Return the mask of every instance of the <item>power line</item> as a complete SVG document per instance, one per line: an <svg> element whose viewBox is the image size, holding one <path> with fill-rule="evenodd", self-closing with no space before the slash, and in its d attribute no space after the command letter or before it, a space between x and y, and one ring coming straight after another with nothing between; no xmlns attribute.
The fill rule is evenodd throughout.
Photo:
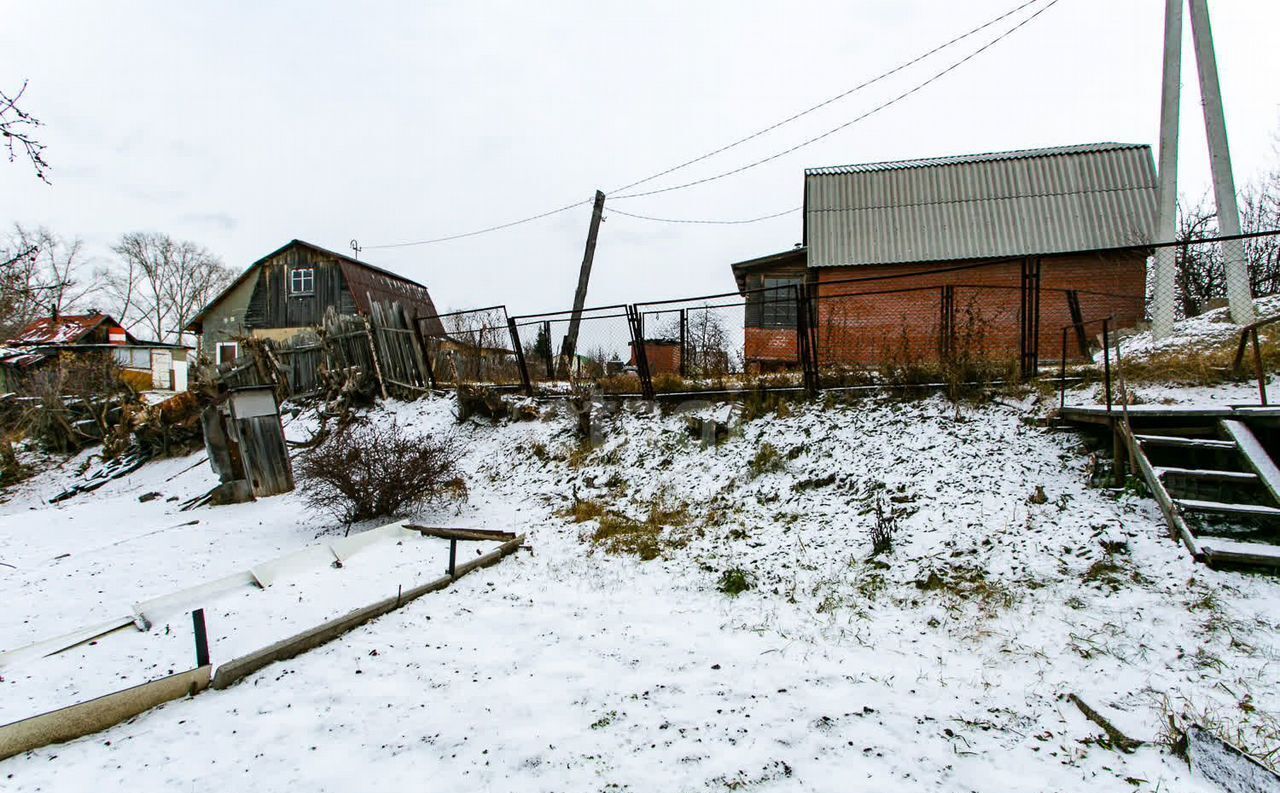
<svg viewBox="0 0 1280 793"><path fill-rule="evenodd" d="M937 46L914 58L840 93L760 130L714 150L610 191L619 193L703 161L768 133L900 72L959 42L992 26L1041 0L1026 0L1010 10ZM1046 5L992 41L906 92L839 126L790 148L738 168L698 180L649 191L609 196L617 200L658 194L686 188L727 177L779 158L827 137L882 110L922 89L1005 38L1061 0L1051 0ZM516 220L467 232L414 241L365 246L368 250L407 247L439 243L490 233L535 221L592 203L593 197ZM667 222L712 223L735 224L767 219L771 216L741 221L686 221L631 215L638 218Z"/></svg>
<svg viewBox="0 0 1280 793"><path fill-rule="evenodd" d="M937 46L918 56L834 96L726 145L684 162L607 192L611 194L620 193L702 161L757 138L853 94L904 70L961 41L974 35L1041 0L1027 0L1010 10Z"/></svg>
<svg viewBox="0 0 1280 793"><path fill-rule="evenodd" d="M727 225L748 224L779 217L799 211L803 207L795 207L783 211L763 216L748 219L726 220L691 219L678 219L653 217L626 212L615 208L607 208L606 212L643 220L659 222L685 224L702 224Z"/></svg>
<svg viewBox="0 0 1280 793"><path fill-rule="evenodd" d="M595 198L590 198L542 213L517 220L468 232L429 239L407 242L364 246L364 250L396 248L423 245L449 241L483 234L508 228L537 220L567 211L577 207L592 203Z"/></svg>
<svg viewBox="0 0 1280 793"><path fill-rule="evenodd" d="M662 188L634 193L610 196L614 200L618 200L648 196L684 189L734 175L777 159L826 138L903 100L926 87L1011 35L1059 2L1061 0L1050 0L1049 3L991 41L906 91L878 105L856 117L794 146L736 168L703 178Z"/></svg>

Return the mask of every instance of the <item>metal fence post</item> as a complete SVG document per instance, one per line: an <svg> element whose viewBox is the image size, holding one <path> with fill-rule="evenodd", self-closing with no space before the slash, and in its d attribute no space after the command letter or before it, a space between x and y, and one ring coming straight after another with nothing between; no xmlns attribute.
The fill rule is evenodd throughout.
<svg viewBox="0 0 1280 793"><path fill-rule="evenodd" d="M1104 359L1104 374L1105 394L1108 415L1112 412L1112 399L1111 376L1109 333L1109 318L1104 318L1102 322L1102 328Z"/></svg>
<svg viewBox="0 0 1280 793"><path fill-rule="evenodd" d="M530 397L534 395L532 384L529 373L516 322L514 318L508 317L508 327L523 387L526 395Z"/></svg>
<svg viewBox="0 0 1280 793"><path fill-rule="evenodd" d="M802 371L802 379L807 398L815 398L819 388L818 370L814 337L811 330L808 289L805 284L796 284L794 288L796 308L797 353L800 359Z"/></svg>
<svg viewBox="0 0 1280 793"><path fill-rule="evenodd" d="M547 340L547 346L545 358L547 377L548 382L556 380L555 369L555 356L551 348L552 343L551 330L551 322L548 320L542 323L542 332Z"/></svg>
<svg viewBox="0 0 1280 793"><path fill-rule="evenodd" d="M210 665L210 658L204 612L203 608L192 611L193 629L196 648L196 668Z"/></svg>
<svg viewBox="0 0 1280 793"><path fill-rule="evenodd" d="M687 377L688 368L686 363L688 355L688 327L687 308L681 308L679 315L679 336L680 350L679 373L681 378Z"/></svg>
<svg viewBox="0 0 1280 793"><path fill-rule="evenodd" d="M1062 338L1060 368L1060 410L1065 407L1065 382L1067 355L1067 338L1068 330L1065 326L1062 331Z"/></svg>
<svg viewBox="0 0 1280 793"><path fill-rule="evenodd" d="M648 400L653 400L655 395L644 342L643 316L636 305L626 306L629 327L631 332L633 355L636 363L637 375L640 380L641 389L643 397Z"/></svg>

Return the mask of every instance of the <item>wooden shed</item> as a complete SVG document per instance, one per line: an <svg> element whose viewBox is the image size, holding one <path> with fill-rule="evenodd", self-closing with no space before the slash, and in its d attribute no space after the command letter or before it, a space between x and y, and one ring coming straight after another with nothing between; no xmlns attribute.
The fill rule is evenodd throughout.
<svg viewBox="0 0 1280 793"><path fill-rule="evenodd" d="M371 302L399 302L409 318L435 318L437 313L426 285L365 262L296 239L253 263L225 290L200 311L184 330L200 335L200 354L218 364L232 360L240 354L238 339L251 336L287 341L320 325L328 308L345 315L369 315ZM439 327L438 318L425 322L428 333L432 322Z"/></svg>

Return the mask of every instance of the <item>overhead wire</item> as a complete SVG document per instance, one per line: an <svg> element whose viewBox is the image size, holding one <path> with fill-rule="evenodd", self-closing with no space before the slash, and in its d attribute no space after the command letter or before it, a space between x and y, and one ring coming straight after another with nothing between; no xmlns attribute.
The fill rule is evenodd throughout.
<svg viewBox="0 0 1280 793"><path fill-rule="evenodd" d="M626 191L710 158L762 136L902 71L963 40L974 35L1042 0L1025 0L1012 9L935 47L916 57L863 82L851 88L742 138L699 156L609 191L611 200L630 199L675 191L717 180L745 171L779 158L830 136L904 99L931 84L1001 41L1061 1L1052 0L1016 25L973 52L905 92L840 125L789 148L739 167L697 180L652 190L630 193ZM532 222L592 203L594 196L546 211L515 220L465 232L420 240L364 246L368 250L408 247L446 242L485 234ZM669 222L707 223L728 225L755 222L788 213L795 209L778 214L737 221L700 221L630 215L641 219ZM610 211L626 215L631 214L622 212L611 207Z"/></svg>
<svg viewBox="0 0 1280 793"><path fill-rule="evenodd" d="M759 130L718 148L664 170L606 192L610 195L620 193L705 160L755 139L838 101L904 70L959 42L972 36L996 24L1021 10L1043 0L1026 0L1014 8L931 49L918 56L844 91Z"/></svg>
<svg viewBox="0 0 1280 793"><path fill-rule="evenodd" d="M1046 5L994 39L916 85L854 118L800 143L742 166L688 182L640 192L609 196L614 201L660 194L688 188L731 176L772 161L815 143L849 127L903 100L930 85L1008 37L1061 1L1051 0Z"/></svg>
<svg viewBox="0 0 1280 793"><path fill-rule="evenodd" d="M733 225L753 223L783 216L799 211L803 207L795 207L779 212L758 217L746 219L720 220L714 219L684 219L655 217L632 213L614 208L607 207L605 211L610 214L616 214L648 221L683 224Z"/></svg>

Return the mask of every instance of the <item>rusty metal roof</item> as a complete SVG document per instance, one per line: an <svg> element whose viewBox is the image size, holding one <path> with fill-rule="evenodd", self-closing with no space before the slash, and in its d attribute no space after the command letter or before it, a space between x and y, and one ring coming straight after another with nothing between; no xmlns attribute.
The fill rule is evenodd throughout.
<svg viewBox="0 0 1280 793"><path fill-rule="evenodd" d="M55 317L44 317L31 322L6 343L15 347L72 344L77 342L102 324L107 323L112 327L120 326L111 316L100 313L78 315L62 315ZM133 340L132 336L125 331L125 339Z"/></svg>
<svg viewBox="0 0 1280 793"><path fill-rule="evenodd" d="M188 322L184 330L198 333L202 332L202 323L207 314L238 286L257 271L259 266L292 247L303 247L337 260L359 313L368 315L370 295L375 300L398 301L404 304L410 315L434 317L437 313L426 286L406 277L338 252L332 251L302 240L294 239L252 263Z"/></svg>
<svg viewBox="0 0 1280 793"><path fill-rule="evenodd" d="M1072 146L807 169L805 173L805 235L810 267L941 261L1059 253L1142 244L1147 241L1155 203L1155 173L1150 147L1144 144L1098 143Z"/></svg>

